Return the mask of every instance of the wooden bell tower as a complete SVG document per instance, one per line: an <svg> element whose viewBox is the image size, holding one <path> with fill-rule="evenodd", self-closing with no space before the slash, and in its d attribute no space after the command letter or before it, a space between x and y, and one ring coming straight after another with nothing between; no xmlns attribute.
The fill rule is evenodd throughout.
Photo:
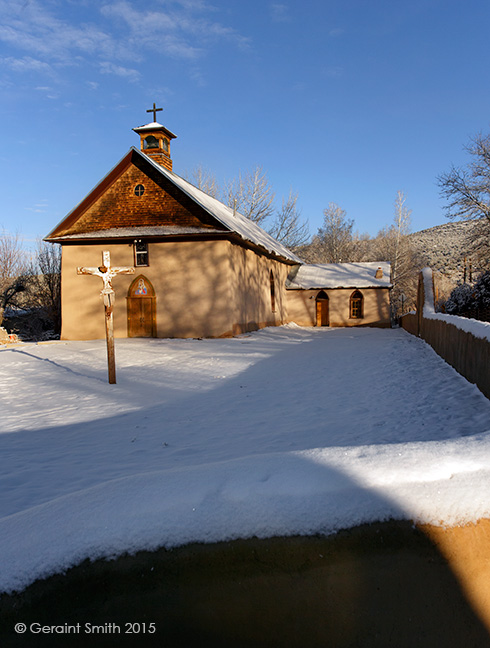
<svg viewBox="0 0 490 648"><path fill-rule="evenodd" d="M133 129L140 137L141 150L159 164L172 172L172 161L170 155L170 141L177 136L156 121L156 113L163 108L157 108L154 102L153 107L145 112L153 112L153 122L147 124Z"/></svg>

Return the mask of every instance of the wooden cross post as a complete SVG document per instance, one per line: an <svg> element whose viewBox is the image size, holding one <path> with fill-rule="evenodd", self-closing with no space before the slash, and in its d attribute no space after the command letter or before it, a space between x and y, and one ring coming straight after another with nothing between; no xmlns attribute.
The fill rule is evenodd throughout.
<svg viewBox="0 0 490 648"><path fill-rule="evenodd" d="M104 300L106 333L109 384L116 384L115 356L114 347L113 310L114 305L115 293L111 283L114 276L118 274L134 274L135 270L134 267L111 267L110 262L110 252L105 250L102 254L102 266L96 267L77 267L77 274L82 275L93 275L101 277L103 281L103 288L100 293Z"/></svg>

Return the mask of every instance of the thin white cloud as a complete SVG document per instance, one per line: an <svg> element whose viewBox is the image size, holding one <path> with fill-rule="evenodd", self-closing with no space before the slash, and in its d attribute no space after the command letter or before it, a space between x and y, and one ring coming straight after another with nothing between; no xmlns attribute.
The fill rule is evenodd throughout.
<svg viewBox="0 0 490 648"><path fill-rule="evenodd" d="M124 67L113 63L108 61L100 62L100 72L103 74L114 74L114 75L126 78L130 81L134 82L140 79L140 74L137 70Z"/></svg>
<svg viewBox="0 0 490 648"><path fill-rule="evenodd" d="M279 3L272 3L270 6L271 15L273 22L292 22L291 16L289 12L289 8L287 5Z"/></svg>
<svg viewBox="0 0 490 648"><path fill-rule="evenodd" d="M118 55L120 47L110 34L106 33L93 24L73 25L66 21L57 18L36 0L32 0L27 3L21 3L14 0L0 0L0 11L2 15L2 23L0 27L0 40L17 49L23 49L47 60L67 63L77 52L88 54L99 52L108 55Z"/></svg>
<svg viewBox="0 0 490 648"><path fill-rule="evenodd" d="M207 85L207 81L201 70L197 67L193 67L189 72L190 76L190 78L194 81L197 86L202 87L206 87Z"/></svg>
<svg viewBox="0 0 490 648"><path fill-rule="evenodd" d="M209 6L205 0L173 0L174 4L179 6L187 10L206 12L216 12L217 10L214 6L210 5ZM172 3L172 0L169 0L169 5L171 1Z"/></svg>
<svg viewBox="0 0 490 648"><path fill-rule="evenodd" d="M0 58L0 64L11 69L17 73L32 71L36 72L53 73L52 66L42 61L27 56L22 58L8 57Z"/></svg>
<svg viewBox="0 0 490 648"><path fill-rule="evenodd" d="M199 58L204 52L205 45L218 40L228 40L239 46L243 46L248 41L231 28L197 15L197 11L202 11L205 6L202 2L179 2L180 10L140 10L126 0L117 0L102 7L101 12L105 17L121 22L128 31L128 39L132 46L141 47L157 50L173 57L190 60Z"/></svg>
<svg viewBox="0 0 490 648"><path fill-rule="evenodd" d="M60 93L56 90L49 86L37 86L35 89L37 92L44 93L45 97L49 99L54 100L59 99L60 95Z"/></svg>
<svg viewBox="0 0 490 648"><path fill-rule="evenodd" d="M142 8L141 4L127 0L111 0L102 4L96 0L84 0L76 3L56 0L0 0L0 12L2 19L0 26L0 42L9 47L13 55L2 60L4 64L17 72L37 69L38 73L54 71L60 72L67 66L96 65L104 74L113 74L134 82L140 76L134 65L143 61L149 50L154 54L190 61L199 61L210 46L227 41L237 47L245 47L249 42L235 30L214 19L218 10L203 0L165 0L157 2L151 0ZM74 17L74 13L90 18L86 22ZM67 5L74 10L66 11Z"/></svg>
<svg viewBox="0 0 490 648"><path fill-rule="evenodd" d="M46 212L48 208L48 204L46 203L38 203L31 207L24 207L25 210L30 212L39 213L44 213Z"/></svg>

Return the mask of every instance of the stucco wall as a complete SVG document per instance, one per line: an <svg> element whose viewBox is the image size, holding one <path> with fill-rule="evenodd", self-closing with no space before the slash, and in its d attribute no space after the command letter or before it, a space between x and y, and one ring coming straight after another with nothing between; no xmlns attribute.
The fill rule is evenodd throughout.
<svg viewBox="0 0 490 648"><path fill-rule="evenodd" d="M113 560L86 560L66 573L38 581L26 590L0 597L0 641L2 646L67 646L74 648L105 646L157 648L213 648L217 647L340 648L359 646L366 648L488 648L490 644L490 525L486 519L463 527L416 527L412 521L394 520L382 523L366 524L330 535L240 539L226 542L196 544L126 555ZM118 635L116 640L87 639L86 633L70 633L70 640L24 640L15 635L16 623L73 624L82 621L101 627L108 622L125 629L129 619L151 620L141 641L134 641L134 635ZM148 634L150 624L155 623L156 634Z"/></svg>
<svg viewBox="0 0 490 648"><path fill-rule="evenodd" d="M116 297L114 313L115 337L127 337L127 292L134 278L141 274L151 282L156 294L156 337L216 337L235 334L268 325L281 324L285 319L284 287L288 266L226 241L181 241L173 242L149 243L149 266L136 268L135 275L118 275L113 280ZM77 274L76 269L80 266L96 267L102 264L102 250L110 250L112 266L133 266L133 244L120 243L109 245L64 245L62 261L62 339L96 339L105 337L103 305L100 293L102 283L101 278ZM270 270L274 272L276 313L272 312L270 292Z"/></svg>
<svg viewBox="0 0 490 648"><path fill-rule="evenodd" d="M360 290L364 299L364 317L360 319L350 319L350 297L355 289L325 289L329 300L329 326L357 326L362 325L381 326L390 327L389 288L366 288ZM321 290L286 290L288 320L302 326L316 326L316 297Z"/></svg>
<svg viewBox="0 0 490 648"><path fill-rule="evenodd" d="M116 297L114 312L115 337L128 337L127 298L128 290L134 278L141 274L151 282L156 294L156 337L216 337L237 334L263 327L291 322L304 326L316 326L316 310L315 299L319 290L284 290L289 266L245 248L223 240L148 243L149 266L136 268L136 275L117 275L113 281ZM112 266L133 266L133 244L118 243L94 245L64 245L62 261L62 339L96 339L105 337L103 305L100 295L102 284L101 278L77 274L77 266L101 266L103 250L110 250ZM349 306L352 289L329 289L329 326L390 325L389 289L363 289L364 303L364 317L360 319L349 319ZM271 305L270 271L274 274L275 296L275 309Z"/></svg>
<svg viewBox="0 0 490 648"><path fill-rule="evenodd" d="M285 293L285 283L289 267L284 264L258 254L250 250L236 246L232 246L230 252L233 304L234 308L233 317L233 335L266 326L283 324L286 318ZM272 309L270 279L271 270L274 277L274 310Z"/></svg>
<svg viewBox="0 0 490 648"><path fill-rule="evenodd" d="M115 337L127 337L127 295L129 287L135 276L142 274L152 283L156 294L156 325L157 337L193 337L218 336L231 332L232 326L230 311L231 289L229 281L229 243L225 241L195 241L187 242L149 243L149 266L136 268L136 275L118 275L113 281L116 297L114 313ZM102 281L97 277L77 275L76 266L97 266L101 264L102 251L108 249L111 254L111 266L133 266L133 246L128 244L64 246L62 264L62 339L92 339L105 337L103 306L100 296Z"/></svg>

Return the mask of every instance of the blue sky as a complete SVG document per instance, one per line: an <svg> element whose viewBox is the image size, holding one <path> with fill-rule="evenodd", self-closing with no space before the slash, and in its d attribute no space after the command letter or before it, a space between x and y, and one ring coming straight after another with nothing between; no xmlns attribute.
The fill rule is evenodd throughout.
<svg viewBox="0 0 490 648"><path fill-rule="evenodd" d="M173 170L182 175L201 164L221 182L258 165L264 167L279 204L292 188L312 234L321 225L323 209L332 201L340 205L355 222L356 229L373 235L393 218L393 205L398 189L405 193L414 231L446 222L435 178L453 164L462 165L468 160L462 147L478 132L488 132L490 96L488 42L490 3L480 0L293 0L106 0L0 0L1 175L3 187L0 228L19 232L27 242L47 234L140 139L131 129L153 119L146 111L155 102L164 108L157 119L178 136L172 145Z"/></svg>

